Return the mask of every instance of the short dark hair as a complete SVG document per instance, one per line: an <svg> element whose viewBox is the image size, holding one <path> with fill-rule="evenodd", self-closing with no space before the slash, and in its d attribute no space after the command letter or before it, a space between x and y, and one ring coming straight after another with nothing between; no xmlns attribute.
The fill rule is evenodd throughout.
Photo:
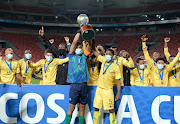
<svg viewBox="0 0 180 124"><path fill-rule="evenodd" d="M177 56L174 55L172 55L168 58L175 57Z"/></svg>
<svg viewBox="0 0 180 124"><path fill-rule="evenodd" d="M110 48L116 48L118 52L118 47L117 46L113 46Z"/></svg>
<svg viewBox="0 0 180 124"><path fill-rule="evenodd" d="M109 48L110 49L105 50L108 51L109 51L113 54L111 55L114 55L114 51L113 50Z"/></svg>
<svg viewBox="0 0 180 124"><path fill-rule="evenodd" d="M164 61L164 63L166 63L166 59L163 57L159 57L156 59L156 63L160 60Z"/></svg>
<svg viewBox="0 0 180 124"><path fill-rule="evenodd" d="M82 44L81 42L77 42L76 47L79 45L83 45Z"/></svg>
<svg viewBox="0 0 180 124"><path fill-rule="evenodd" d="M9 46L9 48L5 48L3 52L4 56L6 51L6 50L10 48ZM11 47L11 49L12 49L12 48Z"/></svg>
<svg viewBox="0 0 180 124"><path fill-rule="evenodd" d="M48 49L45 50L45 55L48 53L52 53L53 54L52 50Z"/></svg>
<svg viewBox="0 0 180 124"><path fill-rule="evenodd" d="M137 58L136 63L140 63L138 62L142 60L144 61L145 60L141 58Z"/></svg>

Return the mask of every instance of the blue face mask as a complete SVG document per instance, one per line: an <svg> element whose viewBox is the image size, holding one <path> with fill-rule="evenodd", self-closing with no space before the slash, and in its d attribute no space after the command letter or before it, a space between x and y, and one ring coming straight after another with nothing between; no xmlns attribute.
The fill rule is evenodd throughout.
<svg viewBox="0 0 180 124"><path fill-rule="evenodd" d="M46 60L49 62L51 62L53 59L53 57L51 56L46 56Z"/></svg>
<svg viewBox="0 0 180 124"><path fill-rule="evenodd" d="M116 57L116 55L114 55L113 58L114 60Z"/></svg>
<svg viewBox="0 0 180 124"><path fill-rule="evenodd" d="M143 65L139 65L139 68L143 70L145 67L144 63Z"/></svg>
<svg viewBox="0 0 180 124"><path fill-rule="evenodd" d="M157 64L157 68L160 70L162 70L164 67L165 66L161 64Z"/></svg>
<svg viewBox="0 0 180 124"><path fill-rule="evenodd" d="M7 56L10 60L11 58L12 60L13 56L12 54L8 54Z"/></svg>
<svg viewBox="0 0 180 124"><path fill-rule="evenodd" d="M2 58L3 57L0 57L0 61Z"/></svg>
<svg viewBox="0 0 180 124"><path fill-rule="evenodd" d="M82 53L82 49L78 48L75 50L75 52L77 55L81 55Z"/></svg>
<svg viewBox="0 0 180 124"><path fill-rule="evenodd" d="M29 54L25 54L26 59L30 60L29 59L33 56L32 55L28 53Z"/></svg>
<svg viewBox="0 0 180 124"><path fill-rule="evenodd" d="M105 55L105 58L107 62L111 61L111 56L109 55Z"/></svg>

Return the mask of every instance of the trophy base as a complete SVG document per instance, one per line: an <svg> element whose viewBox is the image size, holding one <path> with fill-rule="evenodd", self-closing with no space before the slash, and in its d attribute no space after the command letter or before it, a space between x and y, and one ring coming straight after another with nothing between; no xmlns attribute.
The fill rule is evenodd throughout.
<svg viewBox="0 0 180 124"><path fill-rule="evenodd" d="M95 35L95 33L92 26L90 25L85 25L81 27L81 31L82 37L85 41L89 41L93 39L94 39Z"/></svg>

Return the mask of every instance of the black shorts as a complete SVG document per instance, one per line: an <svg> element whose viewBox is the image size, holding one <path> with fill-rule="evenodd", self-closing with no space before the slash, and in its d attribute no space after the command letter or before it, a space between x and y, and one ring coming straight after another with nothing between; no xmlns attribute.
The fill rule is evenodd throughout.
<svg viewBox="0 0 180 124"><path fill-rule="evenodd" d="M87 83L72 83L70 88L69 95L69 103L70 103L74 105L77 105L75 104L79 103L84 105L87 104L88 98L87 99L88 94L87 87Z"/></svg>

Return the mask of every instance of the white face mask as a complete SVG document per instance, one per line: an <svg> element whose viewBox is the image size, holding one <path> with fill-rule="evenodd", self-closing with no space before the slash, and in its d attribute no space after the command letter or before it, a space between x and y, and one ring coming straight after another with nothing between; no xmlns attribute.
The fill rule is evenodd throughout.
<svg viewBox="0 0 180 124"><path fill-rule="evenodd" d="M11 58L12 60L13 56L12 54L8 54L7 56L10 60Z"/></svg>
<svg viewBox="0 0 180 124"><path fill-rule="evenodd" d="M2 57L0 57L0 60L2 60Z"/></svg>
<svg viewBox="0 0 180 124"><path fill-rule="evenodd" d="M145 67L145 65L143 64L138 66L140 67L139 68L143 70Z"/></svg>

